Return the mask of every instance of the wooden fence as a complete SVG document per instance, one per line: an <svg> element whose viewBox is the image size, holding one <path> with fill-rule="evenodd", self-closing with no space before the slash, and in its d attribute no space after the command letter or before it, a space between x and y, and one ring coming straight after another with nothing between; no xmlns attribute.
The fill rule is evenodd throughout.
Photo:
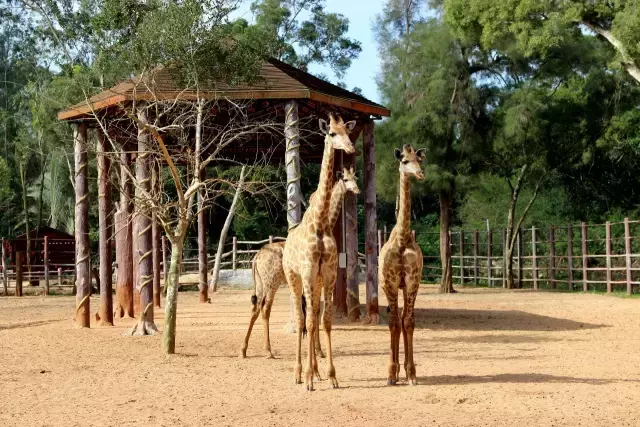
<svg viewBox="0 0 640 427"><path fill-rule="evenodd" d="M603 224L572 224L542 228L533 227L518 230L513 255L514 284L518 288L580 290L600 290L610 292L623 288L630 295L634 287L640 284L640 221L632 221L627 218L620 222L607 222ZM450 235L453 275L458 284L465 285L506 286L506 230L453 230ZM439 255L425 255L425 265L423 273L425 279L438 279L442 273ZM424 236L418 236L418 241L425 241Z"/></svg>

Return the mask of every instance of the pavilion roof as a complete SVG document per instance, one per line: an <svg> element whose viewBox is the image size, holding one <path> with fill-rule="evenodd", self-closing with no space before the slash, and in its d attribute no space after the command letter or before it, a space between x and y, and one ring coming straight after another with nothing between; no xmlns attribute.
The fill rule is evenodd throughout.
<svg viewBox="0 0 640 427"><path fill-rule="evenodd" d="M201 91L200 96L206 99L234 99L238 100L269 99L309 99L316 102L370 115L387 117L391 115L388 109L362 96L325 81L299 69L272 58L264 62L257 83L232 86L225 84L215 84L215 89ZM120 83L111 88L93 96L87 100L74 105L58 114L58 120L73 120L85 118L95 111L100 111L135 100L166 99L196 99L196 89L186 89L179 84L175 74L170 67L159 67L144 77L138 76Z"/></svg>

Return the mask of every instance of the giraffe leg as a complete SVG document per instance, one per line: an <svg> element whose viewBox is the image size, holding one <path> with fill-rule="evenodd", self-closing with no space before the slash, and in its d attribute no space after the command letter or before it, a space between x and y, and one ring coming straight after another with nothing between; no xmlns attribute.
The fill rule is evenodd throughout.
<svg viewBox="0 0 640 427"><path fill-rule="evenodd" d="M413 334L415 325L414 314L414 306L417 293L417 289L412 290L406 303L407 311L407 317L403 320L404 324L404 329L406 332L406 344L405 369L409 385L417 385L416 370L413 355Z"/></svg>
<svg viewBox="0 0 640 427"><path fill-rule="evenodd" d="M302 336L304 325L301 302L302 290L300 279L293 273L289 272L287 275L287 282L289 285L290 290L293 295L295 303L294 306L295 317L297 325L296 357L294 368L294 380L296 384L302 384L302 369L301 358Z"/></svg>
<svg viewBox="0 0 640 427"><path fill-rule="evenodd" d="M260 306L257 304L253 304L251 312L251 316L249 326L244 341L243 346L241 350L241 357L244 358L246 357L246 353L248 346L249 339L255 322L260 312Z"/></svg>
<svg viewBox="0 0 640 427"><path fill-rule="evenodd" d="M269 359L273 359L274 357L271 350L269 331L269 322L271 310L273 303L273 295L268 295L265 303L262 309L262 315L264 334L264 340L265 356Z"/></svg>
<svg viewBox="0 0 640 427"><path fill-rule="evenodd" d="M402 316L400 322L402 330L403 339L404 345L404 355L405 359L404 362L405 372L407 372L408 348L408 342L407 331L405 327L405 319L407 316L408 307L407 294L407 288L405 285L403 288L403 307ZM397 368L398 374L398 378L399 376L400 366L399 362ZM407 376L407 382L409 379Z"/></svg>
<svg viewBox="0 0 640 427"><path fill-rule="evenodd" d="M321 348L319 329L318 332L315 336L315 354L321 358L325 358L325 356ZM321 306L320 301L317 306L317 314L316 316L318 320L318 326L320 325L321 313L320 314L321 308Z"/></svg>
<svg viewBox="0 0 640 427"><path fill-rule="evenodd" d="M317 270L315 271L310 271L307 275L303 277L303 289L307 303L307 315L306 324L309 335L307 357L305 375L305 387L307 391L313 391L313 382L315 353L315 340L314 336L317 331L316 302L313 291L317 274Z"/></svg>
<svg viewBox="0 0 640 427"><path fill-rule="evenodd" d="M329 263L323 270L322 274L323 278L324 305L323 324L325 330L325 334L327 357L327 376L329 379L332 388L338 388L339 384L336 377L336 372L333 360L333 356L331 338L332 330L333 308L333 295L337 273L336 272L335 263Z"/></svg>
<svg viewBox="0 0 640 427"><path fill-rule="evenodd" d="M397 288L384 287L385 294L386 294L389 306L388 322L390 333L390 357L388 369L388 378L387 385L396 385L398 378L398 355L400 328L400 324L398 316Z"/></svg>

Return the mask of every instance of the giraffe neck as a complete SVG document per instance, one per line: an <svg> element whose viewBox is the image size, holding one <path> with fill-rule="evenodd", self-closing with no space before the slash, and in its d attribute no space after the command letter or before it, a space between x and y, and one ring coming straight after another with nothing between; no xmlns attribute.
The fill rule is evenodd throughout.
<svg viewBox="0 0 640 427"><path fill-rule="evenodd" d="M341 212L342 202L343 198L346 193L346 186L342 180L337 181L332 190L330 206L328 219L327 223L329 228L332 230L336 223Z"/></svg>
<svg viewBox="0 0 640 427"><path fill-rule="evenodd" d="M399 205L396 225L393 229L402 241L407 242L410 236L410 223L411 207L410 184L410 179L408 175L400 172L399 199Z"/></svg>
<svg viewBox="0 0 640 427"><path fill-rule="evenodd" d="M328 214L331 196L331 191L333 183L333 167L335 151L331 142L328 136L325 139L325 146L323 156L322 164L317 191L317 205L315 206L316 214L314 217L316 220L325 221Z"/></svg>

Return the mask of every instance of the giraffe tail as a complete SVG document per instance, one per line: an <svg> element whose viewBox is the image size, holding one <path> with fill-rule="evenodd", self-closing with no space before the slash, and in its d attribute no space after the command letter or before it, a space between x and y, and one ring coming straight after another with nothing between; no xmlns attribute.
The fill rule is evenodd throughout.
<svg viewBox="0 0 640 427"><path fill-rule="evenodd" d="M252 275L254 286L254 292L252 296L251 297L251 302L253 306L256 306L257 302L257 281L260 280L256 267L257 262L256 261L257 256L255 257L253 261L252 266Z"/></svg>
<svg viewBox="0 0 640 427"><path fill-rule="evenodd" d="M301 298L301 302L303 318L303 337L306 337L307 333L306 320L307 313L306 306L307 308L306 299L304 295L302 295Z"/></svg>

